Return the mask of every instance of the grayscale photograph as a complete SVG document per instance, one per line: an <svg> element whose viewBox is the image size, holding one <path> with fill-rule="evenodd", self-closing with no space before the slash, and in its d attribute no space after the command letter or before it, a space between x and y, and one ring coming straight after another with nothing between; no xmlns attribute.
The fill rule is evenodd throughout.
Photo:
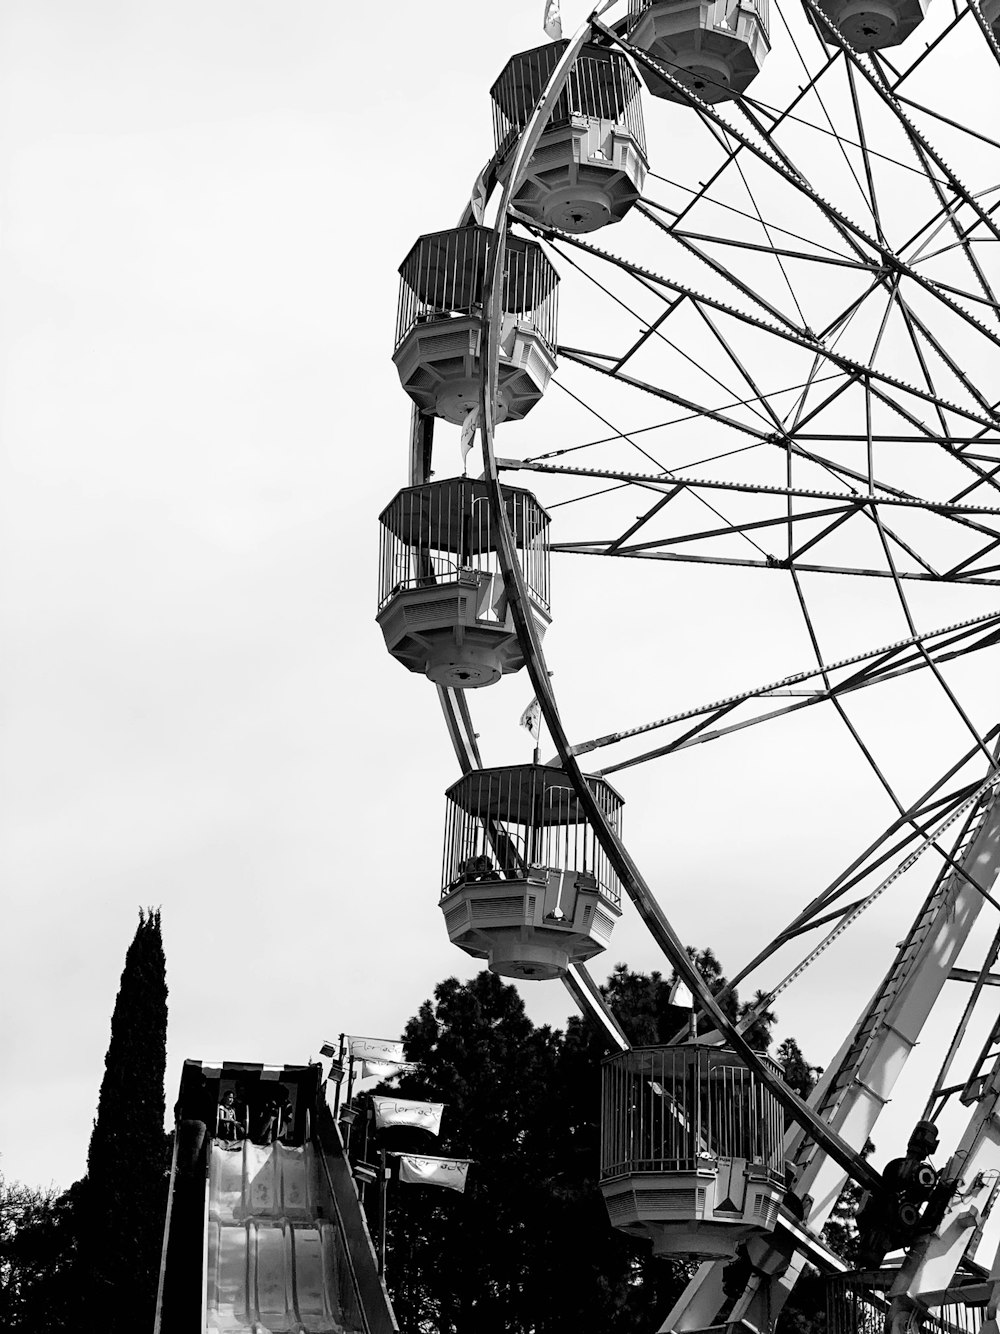
<svg viewBox="0 0 1000 1334"><path fill-rule="evenodd" d="M44 1334L1000 1334L1000 0L397 0L353 8L312 0L0 0L0 897L0 1332Z"/></svg>

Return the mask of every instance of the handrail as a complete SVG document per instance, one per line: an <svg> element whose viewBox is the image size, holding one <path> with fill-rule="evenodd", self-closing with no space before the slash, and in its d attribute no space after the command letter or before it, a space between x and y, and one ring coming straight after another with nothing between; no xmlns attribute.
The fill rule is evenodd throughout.
<svg viewBox="0 0 1000 1334"><path fill-rule="evenodd" d="M175 1123L173 1134L173 1143L166 1209L158 1279L154 1324L154 1334L161 1334L162 1309L168 1248L173 1208L174 1192L177 1170L178 1144L177 1128Z"/></svg>
<svg viewBox="0 0 1000 1334"><path fill-rule="evenodd" d="M322 1151L318 1155L336 1215L337 1226L348 1255L350 1272L359 1310L365 1325L364 1334L400 1334L385 1283L378 1271L378 1259L352 1179L339 1131L325 1100L321 1097L319 1101L313 1139ZM344 1181L337 1182L331 1161L339 1161L351 1192L349 1201L344 1198ZM344 1204L356 1210L361 1233L347 1226L344 1215Z"/></svg>
<svg viewBox="0 0 1000 1334"><path fill-rule="evenodd" d="M205 1177L202 1231L201 1282L201 1330L205 1330L207 1325L208 1299L208 1272L209 1232L211 1201L210 1179L214 1141L212 1137L207 1137L206 1150L204 1157L204 1171Z"/></svg>

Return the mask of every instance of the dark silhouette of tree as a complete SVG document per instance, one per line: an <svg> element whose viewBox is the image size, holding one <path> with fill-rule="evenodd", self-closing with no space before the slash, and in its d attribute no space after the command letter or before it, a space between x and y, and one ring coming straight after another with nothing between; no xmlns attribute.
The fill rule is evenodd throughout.
<svg viewBox="0 0 1000 1334"><path fill-rule="evenodd" d="M683 1040L687 1032L690 1010L670 1003L670 993L677 980L676 971L667 980L657 971L647 974L631 972L625 964L617 964L601 991L633 1044L645 1045ZM686 951L715 997L721 995L719 1003L724 1014L734 1023L745 1018L762 1005L761 1013L747 1027L745 1035L751 1046L765 1052L770 1046L772 1029L777 1017L766 1003L766 994L758 991L751 1002L741 1003L737 988L731 988L717 957L711 948L698 949L689 945ZM707 1033L714 1025L702 1016L698 1024L699 1034Z"/></svg>
<svg viewBox="0 0 1000 1334"><path fill-rule="evenodd" d="M0 1173L0 1329L13 1334L36 1334L41 1330L54 1334L79 1328L77 1307L72 1282L78 1224L75 1208L78 1186L61 1195L55 1186L43 1189L6 1181Z"/></svg>
<svg viewBox="0 0 1000 1334"><path fill-rule="evenodd" d="M646 1250L611 1230L598 1186L601 1039L579 1020L571 1020L566 1035L532 1025L517 991L486 971L463 985L453 978L441 983L404 1031L407 1058L418 1063L418 1071L401 1077L397 1091L404 1097L446 1103L440 1139L419 1130L382 1130L379 1144L387 1149L471 1158L474 1162L464 1196L438 1188L390 1184L388 1281L401 1327L416 1334L619 1334L637 1327L636 1319L664 1309L686 1279L687 1267L651 1259Z"/></svg>
<svg viewBox="0 0 1000 1334"><path fill-rule="evenodd" d="M808 1098L822 1072L822 1067L810 1065L804 1056L797 1041L792 1037L787 1037L779 1045L775 1053L775 1058L782 1071L784 1082L802 1098Z"/></svg>
<svg viewBox="0 0 1000 1334"><path fill-rule="evenodd" d="M742 1023L753 1013L756 1017L745 1027L743 1035L747 1042L754 1050L765 1051L769 1049L771 1041L771 1031L777 1019L776 1013L770 1008L767 993L758 990L751 1001L739 1005L739 1018Z"/></svg>
<svg viewBox="0 0 1000 1334"><path fill-rule="evenodd" d="M865 1192L856 1182L849 1180L822 1231L822 1240L852 1267L860 1264L860 1245L856 1216ZM872 1140L868 1139L861 1153L866 1159L874 1152L875 1146Z"/></svg>
<svg viewBox="0 0 1000 1334"><path fill-rule="evenodd" d="M127 952L114 1012L96 1119L89 1148L87 1177L81 1188L84 1226L80 1238L81 1292L89 1327L111 1331L152 1327L166 1198L167 1139L164 1133L164 1077L166 1052L167 992L159 910L140 911L138 928Z"/></svg>
<svg viewBox="0 0 1000 1334"><path fill-rule="evenodd" d="M382 1132L381 1143L390 1149L473 1158L475 1164L465 1196L435 1187L393 1186L389 1212L390 1282L401 1327L414 1331L439 1331L443 1334L498 1334L522 1330L523 1293L533 1264L531 1212L539 1185L531 1178L535 1151L528 1143L556 1058L558 1039L548 1028L534 1028L516 991L485 971L466 984L448 978L407 1025L404 1037L408 1058L418 1063L419 1071L402 1077L399 1088L402 1097L446 1103L440 1139L420 1130L396 1129Z"/></svg>
<svg viewBox="0 0 1000 1334"><path fill-rule="evenodd" d="M548 1099L543 1107L544 1151L539 1157L539 1171L543 1187L536 1212L542 1237L538 1245L543 1262L535 1268L528 1310L543 1313L543 1320L524 1329L547 1334L624 1334L628 1331L656 1329L684 1287L693 1269L687 1262L653 1257L648 1245L611 1228L599 1184L601 1059L605 1053L604 1037L577 1016L568 1021Z"/></svg>
<svg viewBox="0 0 1000 1334"><path fill-rule="evenodd" d="M485 971L467 983L445 980L409 1023L403 1036L408 1059L419 1067L381 1091L446 1104L440 1139L410 1128L383 1130L376 1143L390 1151L473 1158L465 1196L438 1188L390 1184L388 1281L401 1326L417 1334L614 1334L657 1326L691 1273L688 1264L653 1257L647 1245L611 1229L599 1187L600 1061L606 1053L604 1036L575 1016L563 1033L532 1025L516 990ZM671 983L658 972L640 974L618 964L602 990L632 1043L652 1044L670 1041L686 1029L689 1011L670 1002ZM729 985L715 953L706 948L689 953L715 994ZM775 1015L766 1005L747 1031L756 1046L767 1048ZM734 1020L767 999L761 993L742 1007L736 990L729 990L721 1003ZM365 1143L356 1126L352 1143L357 1153ZM367 1196L374 1227L376 1192ZM368 1158L375 1157L376 1141L369 1141Z"/></svg>
<svg viewBox="0 0 1000 1334"><path fill-rule="evenodd" d="M633 1045L649 1045L667 1041L673 1034L665 1030L674 1030L686 1022L684 1012L669 1005L670 985L658 971L647 974L633 972L623 964L616 964L607 982L601 989L605 999Z"/></svg>

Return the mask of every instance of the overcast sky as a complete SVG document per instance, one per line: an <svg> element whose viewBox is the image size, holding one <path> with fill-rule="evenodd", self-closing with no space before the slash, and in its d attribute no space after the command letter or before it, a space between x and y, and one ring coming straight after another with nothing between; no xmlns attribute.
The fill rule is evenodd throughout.
<svg viewBox="0 0 1000 1334"><path fill-rule="evenodd" d="M303 1062L340 1030L395 1038L439 979L479 968L449 945L437 905L444 790L458 775L431 688L388 659L375 623L377 514L406 479L409 408L390 359L399 263L419 233L452 225L492 145L488 87L511 52L542 43L542 0L392 2L351 13L327 0L0 0L0 386L0 569L3 963L0 979L0 1169L13 1178L66 1185L82 1174L121 967L140 904L161 906L170 1000L168 1107L185 1057ZM801 726L765 743L755 733L622 778L627 836L686 941L714 945L730 970L777 929L789 905L815 893L889 817L844 732L815 709ZM789 590L762 573L603 571L557 563L550 659L576 736L590 736L805 666L812 660ZM816 1061L826 1060L912 913L898 904L878 907L846 962L821 964L812 998L779 1013ZM495 764L529 757L530 743L516 725L531 688L517 678L477 699ZM856 593L836 643L884 643L906 632L881 596ZM628 909L598 976L620 958L644 969L663 963ZM895 734L878 736L903 784L927 758L897 713ZM562 987L522 988L536 1019L560 1024L571 1007ZM921 604L932 626L991 605L961 593ZM661 146L679 126L659 105L646 112ZM566 400L554 400L531 439L560 430ZM457 470L457 443L442 432L441 456L441 471ZM935 708L914 687L899 712ZM875 704L861 714L876 734L885 722ZM962 686L974 696L985 678L970 671ZM566 1L567 29L586 8Z"/></svg>

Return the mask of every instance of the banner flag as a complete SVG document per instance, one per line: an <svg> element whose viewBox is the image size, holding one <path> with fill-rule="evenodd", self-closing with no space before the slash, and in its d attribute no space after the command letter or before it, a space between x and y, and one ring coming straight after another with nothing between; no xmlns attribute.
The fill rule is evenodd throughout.
<svg viewBox="0 0 1000 1334"><path fill-rule="evenodd" d="M527 730L537 742L539 738L541 715L540 706L537 698L533 697L531 701L520 717L519 725Z"/></svg>
<svg viewBox="0 0 1000 1334"><path fill-rule="evenodd" d="M432 1184L456 1190L464 1194L470 1161L399 1154L399 1182L407 1184Z"/></svg>
<svg viewBox="0 0 1000 1334"><path fill-rule="evenodd" d="M367 1058L363 1060L361 1073L359 1079L365 1079L375 1077L386 1079L390 1078L397 1074L414 1071L418 1068L415 1063Z"/></svg>
<svg viewBox="0 0 1000 1334"><path fill-rule="evenodd" d="M478 422L480 411L480 405L476 404L468 412L463 422L460 443L463 465L463 476L466 472L468 456L472 448L475 432Z"/></svg>
<svg viewBox="0 0 1000 1334"><path fill-rule="evenodd" d="M560 0L546 0L543 23L545 33L553 40L560 40L563 34L560 7Z"/></svg>
<svg viewBox="0 0 1000 1334"><path fill-rule="evenodd" d="M425 1129L435 1135L439 1134L441 1120L444 1104L405 1100L386 1096L372 1096L376 1128L399 1126L411 1126Z"/></svg>
<svg viewBox="0 0 1000 1334"><path fill-rule="evenodd" d="M364 1037L350 1037L349 1042L350 1056L355 1059L361 1059L383 1061L394 1063L405 1063L405 1056L402 1041L396 1041Z"/></svg>

